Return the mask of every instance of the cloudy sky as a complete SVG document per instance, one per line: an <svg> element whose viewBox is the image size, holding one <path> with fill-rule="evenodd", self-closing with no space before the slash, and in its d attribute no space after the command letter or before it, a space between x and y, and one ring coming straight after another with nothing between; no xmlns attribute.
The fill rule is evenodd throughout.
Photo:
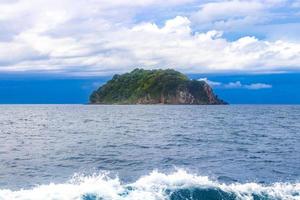
<svg viewBox="0 0 300 200"><path fill-rule="evenodd" d="M23 103L27 97L26 103L42 103L78 103L87 102L88 94L116 73L123 73L138 67L147 69L160 68L174 68L196 79L205 80L226 100L237 103L300 103L300 94L296 93L300 86L300 0L137 0L0 0L0 103ZM49 93L43 94L44 99L40 100L36 96L46 87ZM292 94L294 98L283 101L277 100Z"/></svg>
<svg viewBox="0 0 300 200"><path fill-rule="evenodd" d="M187 73L272 73L296 71L300 70L300 0L294 0L166 0L75 0L0 0L0 73L8 73L21 72L26 73L37 72L66 74L76 76L84 76L110 74L127 71L136 67L153 68L174 68Z"/></svg>

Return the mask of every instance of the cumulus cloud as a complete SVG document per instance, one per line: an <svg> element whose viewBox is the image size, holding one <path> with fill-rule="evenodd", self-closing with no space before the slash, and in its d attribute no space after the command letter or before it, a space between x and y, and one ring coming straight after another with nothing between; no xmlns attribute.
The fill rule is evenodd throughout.
<svg viewBox="0 0 300 200"><path fill-rule="evenodd" d="M226 39L223 35L223 31L216 30L200 31L194 31L193 19L188 16L175 16L159 23L136 20L141 12L146 9L175 7L179 5L195 4L195 0L144 0L140 1L116 0L112 1L102 0L79 0L75 1L67 0L54 1L46 0L36 0L28 1L22 0L20 1L0 1L0 28L5 31L0 32L0 71L40 71L60 73L66 73L74 75L88 75L109 74L131 70L136 67L153 68L173 68L187 72L262 72L292 70L300 70L300 43L284 40L277 40L271 41L259 39L253 36L245 36L233 41ZM208 3L201 4L201 10L197 17L204 21L219 20L227 13L231 13L238 8L242 12L236 12L233 17L239 17L243 12L252 13L259 12L265 8L261 1L244 1L249 3L244 5L243 1L224 1L223 7L216 8ZM273 5L279 1L267 1ZM223 3L218 1L212 3Z"/></svg>
<svg viewBox="0 0 300 200"><path fill-rule="evenodd" d="M233 89L246 89L253 90L268 89L272 88L272 85L264 83L258 83L244 84L239 81L226 83L212 81L206 78L201 78L197 80L204 81L212 87L218 88Z"/></svg>

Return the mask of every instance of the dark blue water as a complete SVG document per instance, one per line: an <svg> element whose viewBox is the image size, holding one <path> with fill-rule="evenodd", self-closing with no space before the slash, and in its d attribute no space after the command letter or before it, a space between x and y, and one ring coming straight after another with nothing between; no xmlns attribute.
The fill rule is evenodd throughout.
<svg viewBox="0 0 300 200"><path fill-rule="evenodd" d="M169 199L173 200L210 199L300 199L300 106L123 106L54 105L53 105L6 105L0 107L0 199L100 199L138 199Z"/></svg>

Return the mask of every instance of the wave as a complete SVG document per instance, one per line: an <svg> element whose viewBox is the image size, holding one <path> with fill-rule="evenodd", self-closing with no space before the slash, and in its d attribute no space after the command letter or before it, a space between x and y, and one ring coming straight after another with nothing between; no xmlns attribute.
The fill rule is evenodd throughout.
<svg viewBox="0 0 300 200"><path fill-rule="evenodd" d="M247 183L243 184L239 183L229 184L221 183L211 180L205 176L198 176L187 172L184 170L180 169L170 174L166 174L154 171L148 175L141 177L135 183L124 184L117 178L110 178L108 173L101 173L97 175L89 176L81 176L77 175L68 182L61 184L53 184L37 186L31 189L14 191L10 190L0 190L0 199L3 200L244 200L266 200L271 199L277 200L281 199L286 200L300 200L300 183L276 183L269 185L263 185L255 183Z"/></svg>

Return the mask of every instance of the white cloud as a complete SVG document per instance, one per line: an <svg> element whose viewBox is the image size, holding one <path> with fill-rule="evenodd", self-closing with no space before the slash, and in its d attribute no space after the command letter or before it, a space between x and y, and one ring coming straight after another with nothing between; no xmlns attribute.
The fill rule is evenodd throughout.
<svg viewBox="0 0 300 200"><path fill-rule="evenodd" d="M255 84L246 85L245 87L248 89L256 90L261 89L267 89L272 88L272 85L268 84L260 83L253 83Z"/></svg>
<svg viewBox="0 0 300 200"><path fill-rule="evenodd" d="M197 80L202 81L204 81L212 87L219 86L223 84L220 82L213 81L209 80L206 78L201 78Z"/></svg>
<svg viewBox="0 0 300 200"><path fill-rule="evenodd" d="M264 83L259 83L243 84L239 81L226 83L212 81L206 78L201 78L197 80L204 81L212 87L220 88L231 89L246 89L253 90L268 89L272 88L272 85Z"/></svg>
<svg viewBox="0 0 300 200"><path fill-rule="evenodd" d="M130 70L136 67L153 68L175 68L184 72L263 72L289 70L300 70L300 43L283 40L268 41L249 36L242 37L233 41L225 39L222 31L213 30L196 32L193 28L193 22L187 16L178 16L165 21L162 25L152 22L136 22L136 17L145 9L151 9L159 7L169 8L170 6L185 5L194 0L143 0L139 1L119 0L110 1L106 0L62 0L58 1L40 0L4 2L0 0L0 28L6 28L0 35L0 71L40 71L75 74L80 75L108 74ZM218 2L201 4L201 20L209 21L213 20L222 21L224 14L229 18L238 18L244 13L258 13L265 8L261 1L228 1ZM269 5L277 5L278 1L268 0ZM220 3L223 7L211 6Z"/></svg>
<svg viewBox="0 0 300 200"><path fill-rule="evenodd" d="M226 84L222 84L222 87L232 89L244 89L255 90L264 89L268 89L272 88L272 85L263 83L257 83L247 84L243 84L239 81L235 81L237 82L231 82Z"/></svg>
<svg viewBox="0 0 300 200"><path fill-rule="evenodd" d="M193 15L193 19L197 20L197 22L202 23L227 20L227 19L231 19L241 17L246 17L255 14L260 14L260 13L265 7L263 3L259 1L243 1L237 0L235 1L226 1L212 2L205 4L201 6L200 10Z"/></svg>
<svg viewBox="0 0 300 200"><path fill-rule="evenodd" d="M283 7L287 5L288 0L224 0L222 1L217 1L209 2L202 4L197 12L193 13L192 18L194 22L202 25L205 24L209 27L214 28L232 28L236 26L238 27L253 24L260 24L278 17L278 14L275 15L273 12L274 9Z"/></svg>
<svg viewBox="0 0 300 200"><path fill-rule="evenodd" d="M224 87L227 88L233 89L238 88L243 88L244 87L240 81L235 81L237 82L231 82L227 84L224 84Z"/></svg>
<svg viewBox="0 0 300 200"><path fill-rule="evenodd" d="M294 33L300 32L295 28L284 28L282 32L282 27L300 26L299 19L299 0L221 0L219 1L209 1L200 5L199 9L191 14L191 19L195 27L199 30L205 31L213 29L226 31L226 33L234 36L239 35L258 35L261 37L268 38L272 40L280 39L299 40L299 36ZM274 29L274 27L278 26L279 31Z"/></svg>

